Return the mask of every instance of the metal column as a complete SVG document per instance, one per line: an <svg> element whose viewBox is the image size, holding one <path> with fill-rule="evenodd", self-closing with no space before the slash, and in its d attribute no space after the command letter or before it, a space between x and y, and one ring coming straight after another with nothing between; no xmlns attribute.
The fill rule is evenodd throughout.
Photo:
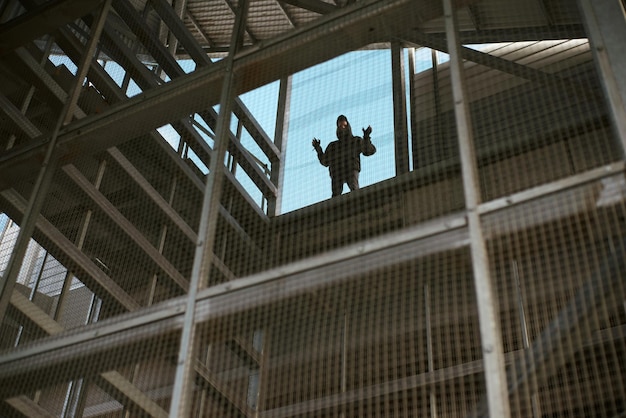
<svg viewBox="0 0 626 418"><path fill-rule="evenodd" d="M609 105L609 109L622 149L623 154L626 155L626 54L624 54L624 41L626 37L626 11L622 0L579 0L579 8L585 24L594 57Z"/></svg>
<svg viewBox="0 0 626 418"><path fill-rule="evenodd" d="M280 151L280 160L276 163L272 164L271 171L271 181L276 186L277 192L276 197L269 198L268 205L268 216L276 216L280 214L280 210L282 203L282 199L284 176L284 164L287 146L291 94L292 76L288 76L280 80L280 85L275 133L275 144Z"/></svg>
<svg viewBox="0 0 626 418"><path fill-rule="evenodd" d="M456 16L452 4L452 0L444 0L444 7L446 34L450 57L451 78L461 162L463 183L475 288L479 319L489 414L492 417L505 418L510 417L510 408L507 387L502 339L497 307L489 267L488 256L478 208L481 199L469 106L467 99Z"/></svg>
<svg viewBox="0 0 626 418"><path fill-rule="evenodd" d="M239 4L228 55L225 59L226 65L220 100L220 111L215 132L215 142L204 192L204 196L197 243L191 275L182 330L172 398L170 406L170 417L188 417L191 410L192 391L195 374L195 366L196 357L195 353L196 339L195 309L196 299L199 288L205 287L213 258L213 252L217 220L219 213L221 193L224 175L224 161L229 139L229 128L233 104L236 98L235 91L234 58L242 43L249 3L249 0L243 0Z"/></svg>
<svg viewBox="0 0 626 418"><path fill-rule="evenodd" d="M410 164L409 169L414 170L418 168L416 154L417 156L417 139L416 130L417 122L415 112L416 107L415 82L416 64L415 59L416 49L411 46L408 50L409 80L408 79L409 94L409 124L411 133L410 148L411 155L410 156Z"/></svg>
<svg viewBox="0 0 626 418"><path fill-rule="evenodd" d="M404 51L399 41L394 41L391 43L392 65L393 103L394 107L394 126L395 172L396 176L409 172L408 130L407 121L406 90Z"/></svg>

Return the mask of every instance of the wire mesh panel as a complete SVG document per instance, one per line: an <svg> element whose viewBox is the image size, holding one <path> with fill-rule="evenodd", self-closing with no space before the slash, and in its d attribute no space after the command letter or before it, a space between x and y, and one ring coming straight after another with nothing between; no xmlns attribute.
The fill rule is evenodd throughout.
<svg viewBox="0 0 626 418"><path fill-rule="evenodd" d="M489 223L494 232L491 249L498 279L498 293L505 346L512 359L509 375L509 391L513 410L520 416L559 416L567 414L581 414L585 416L616 416L623 410L623 382L621 366L624 354L618 331L624 322L623 289L624 251L622 230L623 202L606 200L611 193L600 181L574 189L562 192L493 216ZM616 178L608 178L607 182L622 181L620 175ZM554 216L556 206L561 208L559 216ZM498 232L505 225L503 233Z"/></svg>
<svg viewBox="0 0 626 418"><path fill-rule="evenodd" d="M0 111L0 272L3 290L0 294L0 416L121 417L475 417L503 415L518 417L617 417L626 413L623 329L626 320L624 278L626 180L615 107L602 90L607 81L594 58L594 40L583 28L596 17L581 15L575 1L455 1L455 14L444 14L444 1L145 1L81 1L83 9L64 8L69 2L0 2L0 40ZM36 27L43 12L50 19L43 29Z"/></svg>

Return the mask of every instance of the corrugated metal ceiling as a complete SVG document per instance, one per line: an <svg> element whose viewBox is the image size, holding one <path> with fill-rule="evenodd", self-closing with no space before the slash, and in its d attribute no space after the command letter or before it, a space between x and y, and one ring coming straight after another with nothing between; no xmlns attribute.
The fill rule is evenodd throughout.
<svg viewBox="0 0 626 418"><path fill-rule="evenodd" d="M520 38L533 39L532 33L562 33L567 36L568 31L562 28L569 26L580 27L580 22L576 2L565 0L528 0L522 5L518 0L478 0L459 10L460 29L467 34L499 30L517 31ZM295 29L301 28L318 19L331 15L344 7L356 7L375 2L370 0L350 1L351 4L342 6L347 0L251 0L246 26L244 45L250 46L277 37ZM184 24L196 40L208 53L221 54L227 51L230 41L238 6L238 0L167 0L177 12ZM157 34L160 29L161 20L151 5L152 0L133 0L132 5L146 17L148 23ZM443 18L439 18L418 24L420 32L436 34L444 32Z"/></svg>

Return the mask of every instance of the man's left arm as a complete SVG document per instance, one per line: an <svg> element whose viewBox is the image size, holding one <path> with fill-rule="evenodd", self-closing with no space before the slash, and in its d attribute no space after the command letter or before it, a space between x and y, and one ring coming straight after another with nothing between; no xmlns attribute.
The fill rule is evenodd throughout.
<svg viewBox="0 0 626 418"><path fill-rule="evenodd" d="M362 151L363 155L368 156L373 155L376 151L376 147L372 144L370 136L372 130L371 126L367 126L369 127L363 129L363 137L362 148L361 153Z"/></svg>

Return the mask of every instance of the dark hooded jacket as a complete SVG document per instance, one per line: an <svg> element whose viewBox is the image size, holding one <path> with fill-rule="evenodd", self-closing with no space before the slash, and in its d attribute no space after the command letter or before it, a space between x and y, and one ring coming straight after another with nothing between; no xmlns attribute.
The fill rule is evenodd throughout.
<svg viewBox="0 0 626 418"><path fill-rule="evenodd" d="M330 176L334 178L345 179L355 171L360 172L361 168L360 158L360 154L367 156L373 155L376 151L375 147L371 142L369 137L362 138L353 135L350 124L348 122L347 129L337 128L337 134L338 140L330 143L323 153L320 148L317 152L320 163L325 166L329 167Z"/></svg>

